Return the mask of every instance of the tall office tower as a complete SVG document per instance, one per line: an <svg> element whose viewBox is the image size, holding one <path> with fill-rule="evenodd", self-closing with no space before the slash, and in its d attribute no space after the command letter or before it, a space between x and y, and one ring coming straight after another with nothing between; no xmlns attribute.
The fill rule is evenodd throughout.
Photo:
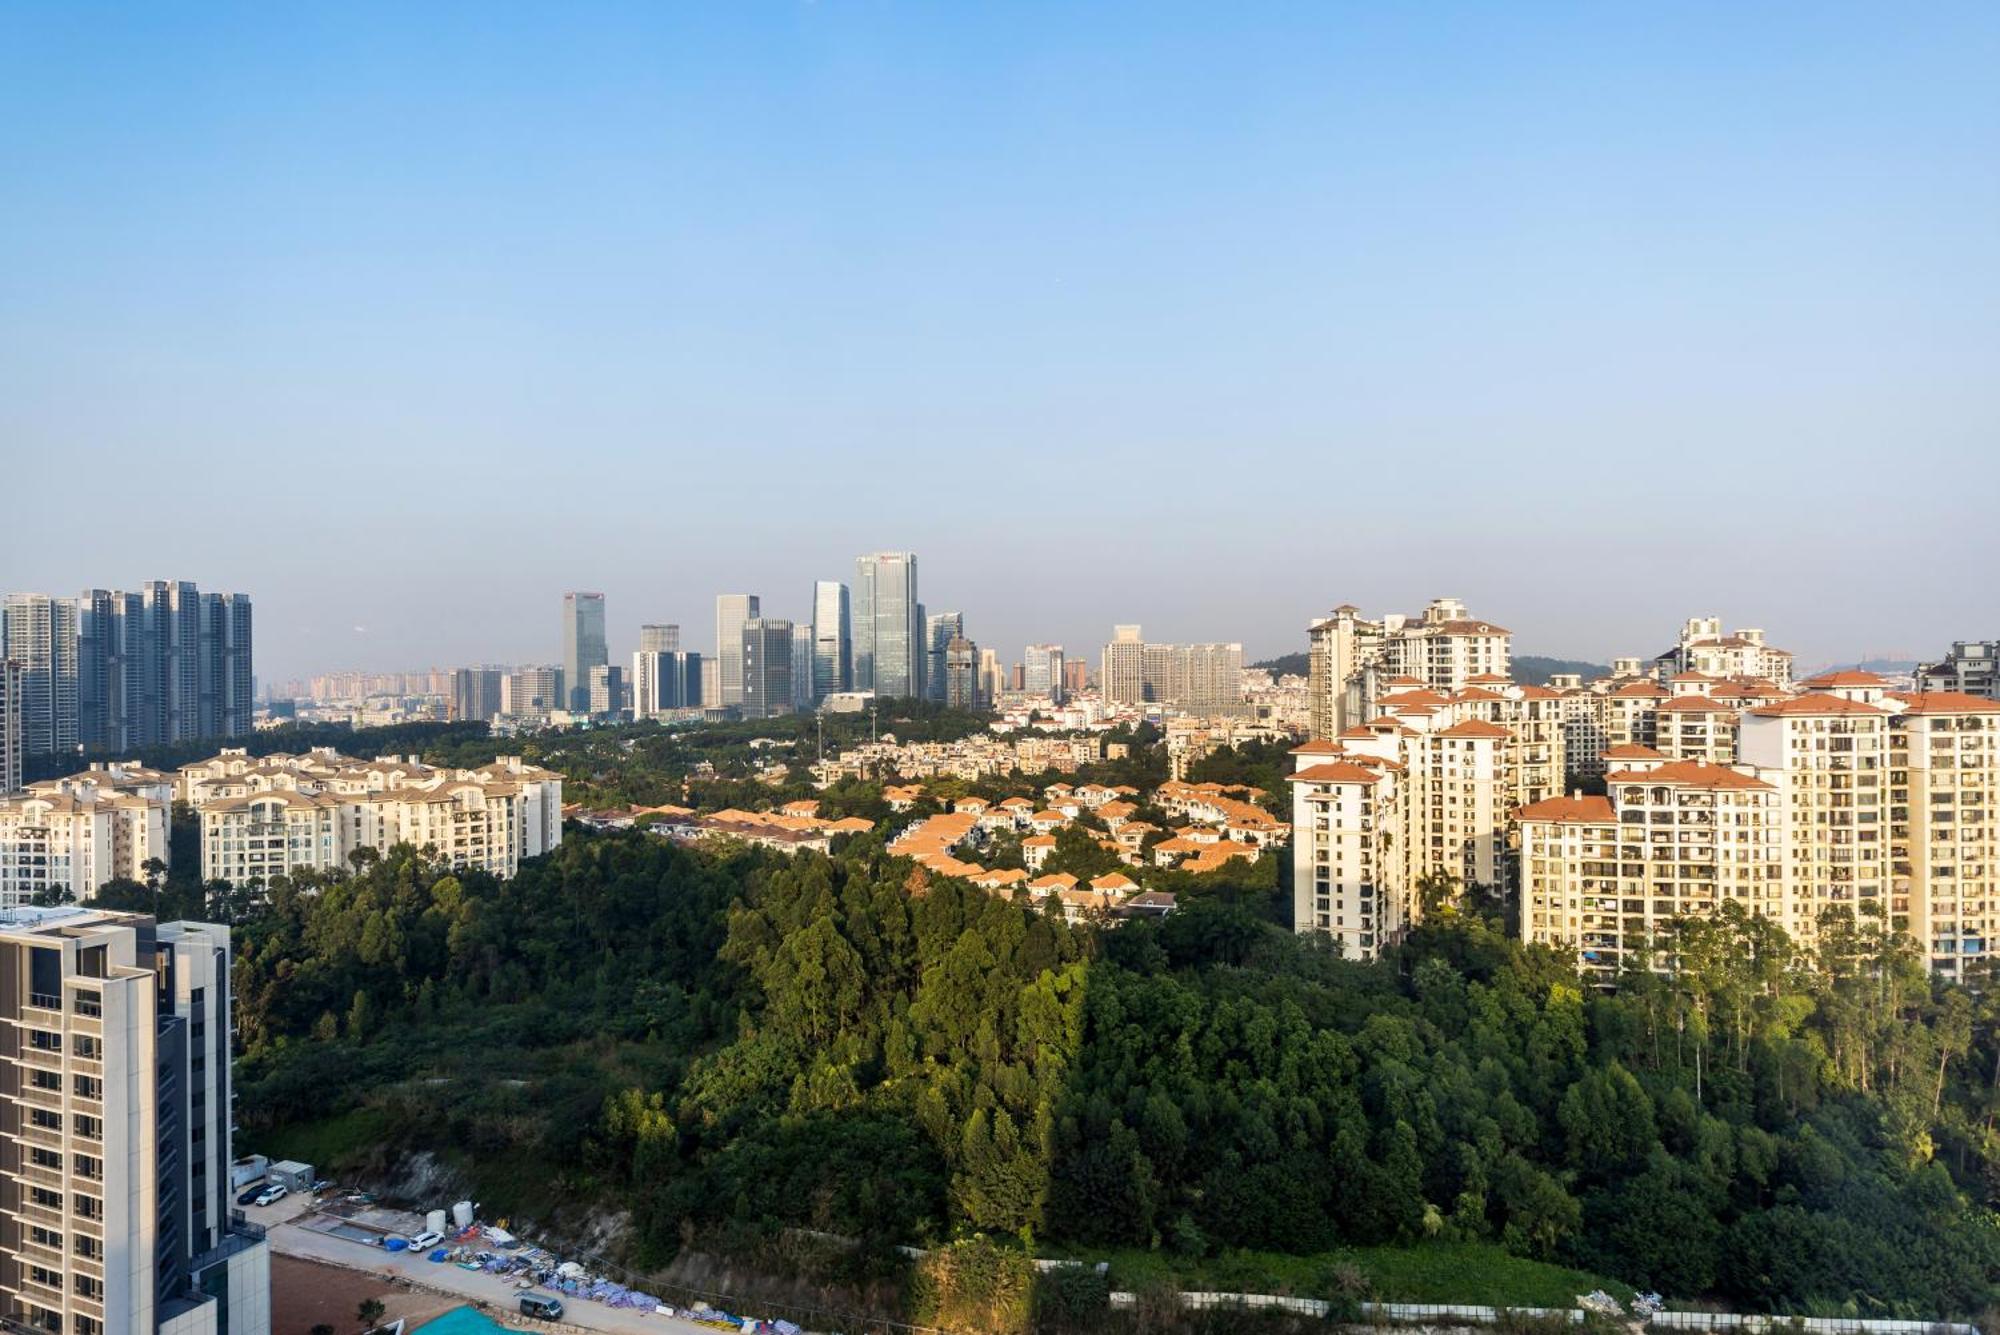
<svg viewBox="0 0 2000 1335"><path fill-rule="evenodd" d="M72 601L38 594L10 594L0 606L0 654L21 664L20 707L23 756L74 753L78 743L77 689L78 683L76 607Z"/></svg>
<svg viewBox="0 0 2000 1335"><path fill-rule="evenodd" d="M642 649L633 655L632 678L630 686L633 717L639 720L655 718L670 711L701 708L703 704L702 661L700 654L691 651Z"/></svg>
<svg viewBox="0 0 2000 1335"><path fill-rule="evenodd" d="M1010 690L1016 694L1025 693L1025 669L1023 663L1017 662L1011 666L1010 681Z"/></svg>
<svg viewBox="0 0 2000 1335"><path fill-rule="evenodd" d="M62 906L0 910L0 1074L0 1131L8 1145L0 1163L0 1311L9 1329L104 1335L269 1335L269 1254L261 1233L231 1212L230 928Z"/></svg>
<svg viewBox="0 0 2000 1335"><path fill-rule="evenodd" d="M618 665L600 664L590 669L587 706L592 716L614 715L625 709L625 685L622 668Z"/></svg>
<svg viewBox="0 0 2000 1335"><path fill-rule="evenodd" d="M740 706L744 718L757 719L773 717L791 712L792 690L793 623L788 619L752 617L744 622L740 640L743 693Z"/></svg>
<svg viewBox="0 0 2000 1335"><path fill-rule="evenodd" d="M676 653L680 648L680 627L676 624L650 624L640 626L639 650L646 652Z"/></svg>
<svg viewBox="0 0 2000 1335"><path fill-rule="evenodd" d="M924 617L926 652L924 678L926 698L939 703L946 701L946 652L951 641L964 636L963 614L955 611L946 611Z"/></svg>
<svg viewBox="0 0 2000 1335"><path fill-rule="evenodd" d="M811 685L814 702L830 694L853 689L852 660L852 627L848 586L838 581L815 581L813 604L814 659Z"/></svg>
<svg viewBox="0 0 2000 1335"><path fill-rule="evenodd" d="M885 552L857 557L853 598L853 690L871 691L880 698L912 697L921 694L923 631L918 596L917 557L911 552Z"/></svg>
<svg viewBox="0 0 2000 1335"><path fill-rule="evenodd" d="M21 723L21 666L14 660L0 656L0 794L10 793L19 788L22 782L23 741Z"/></svg>
<svg viewBox="0 0 2000 1335"><path fill-rule="evenodd" d="M1065 696L1081 694L1089 689L1089 666L1087 660L1081 658L1074 660L1064 660L1063 672Z"/></svg>
<svg viewBox="0 0 2000 1335"><path fill-rule="evenodd" d="M960 635L952 638L947 644L944 655L945 703L951 708L969 710L978 708L977 646Z"/></svg>
<svg viewBox="0 0 2000 1335"><path fill-rule="evenodd" d="M1064 650L1059 644L1027 645L1024 656L1024 687L1030 695L1046 695L1055 703L1063 703L1066 687Z"/></svg>
<svg viewBox="0 0 2000 1335"><path fill-rule="evenodd" d="M981 649L979 659L979 688L982 705L991 706L998 701L1005 689L1002 667L996 651L989 649Z"/></svg>
<svg viewBox="0 0 2000 1335"><path fill-rule="evenodd" d="M562 670L553 666L520 668L508 674L502 681L501 713L517 718L546 720L552 710L561 709L564 698Z"/></svg>
<svg viewBox="0 0 2000 1335"><path fill-rule="evenodd" d="M564 707L576 712L584 712L590 709L590 673L593 668L608 664L604 594L595 592L571 592L564 595L562 617L564 682L569 696Z"/></svg>
<svg viewBox="0 0 2000 1335"><path fill-rule="evenodd" d="M745 688L744 665L742 654L743 630L747 622L761 617L760 598L752 594L723 594L716 597L717 669L714 680L707 684L712 704L720 706L743 704Z"/></svg>
<svg viewBox="0 0 2000 1335"><path fill-rule="evenodd" d="M816 701L814 690L814 668L816 653L815 631L812 623L798 622L793 625L792 690L792 704L794 711L811 711Z"/></svg>
<svg viewBox="0 0 2000 1335"><path fill-rule="evenodd" d="M1146 701L1143 629L1138 625L1119 625L1114 627L1114 640L1104 647L1102 656L1101 685L1106 701L1117 704L1137 704Z"/></svg>
<svg viewBox="0 0 2000 1335"><path fill-rule="evenodd" d="M506 673L498 668L459 668L451 673L451 718L460 721L488 721L501 712L503 683Z"/></svg>

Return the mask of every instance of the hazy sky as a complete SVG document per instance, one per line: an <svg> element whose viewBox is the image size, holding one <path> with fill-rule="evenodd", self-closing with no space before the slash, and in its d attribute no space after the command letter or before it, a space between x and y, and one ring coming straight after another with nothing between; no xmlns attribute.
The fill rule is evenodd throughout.
<svg viewBox="0 0 2000 1335"><path fill-rule="evenodd" d="M758 591L771 614L805 616L813 578L849 578L857 551L916 549L928 605L965 610L970 635L1011 658L1042 637L1092 652L1120 620L1162 639L1242 639L1254 656L1302 647L1305 620L1341 600L1392 611L1447 593L1516 631L1517 650L1584 656L1660 650L1693 612L1758 626L1811 663L2000 632L2000 5L947 4L715 3L0 7L0 588L63 592L175 576L256 598L259 675L557 657L560 591L605 590L615 652L631 650L640 621L677 621L706 649L716 591Z"/></svg>

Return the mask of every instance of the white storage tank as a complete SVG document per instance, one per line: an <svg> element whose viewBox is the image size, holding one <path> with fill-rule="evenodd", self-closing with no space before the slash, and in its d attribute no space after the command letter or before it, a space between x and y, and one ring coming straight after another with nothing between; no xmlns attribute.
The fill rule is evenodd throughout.
<svg viewBox="0 0 2000 1335"><path fill-rule="evenodd" d="M452 1208L452 1217L457 1228L461 1230L471 1226L473 1219L473 1206L470 1200L456 1202Z"/></svg>
<svg viewBox="0 0 2000 1335"><path fill-rule="evenodd" d="M446 1228L447 1212L443 1209L433 1209L426 1214L426 1231L442 1234Z"/></svg>

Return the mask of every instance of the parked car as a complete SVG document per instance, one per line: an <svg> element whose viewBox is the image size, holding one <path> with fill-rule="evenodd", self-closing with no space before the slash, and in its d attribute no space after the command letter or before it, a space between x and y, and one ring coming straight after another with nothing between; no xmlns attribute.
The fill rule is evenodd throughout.
<svg viewBox="0 0 2000 1335"><path fill-rule="evenodd" d="M426 1231L413 1236L410 1240L410 1247L412 1251L424 1251L436 1246L443 1241L443 1235L435 1231Z"/></svg>
<svg viewBox="0 0 2000 1335"><path fill-rule="evenodd" d="M251 1184L239 1193L236 1198L236 1205L241 1206L249 1205L268 1188L268 1183L261 1179Z"/></svg>
<svg viewBox="0 0 2000 1335"><path fill-rule="evenodd" d="M544 1320L558 1320L563 1316L564 1308L560 1300L554 1296L538 1292L529 1292L519 1295L519 1310L524 1315Z"/></svg>
<svg viewBox="0 0 2000 1335"><path fill-rule="evenodd" d="M289 1194L289 1189L282 1184L273 1184L264 1188L253 1200L252 1204L261 1207L272 1205Z"/></svg>
<svg viewBox="0 0 2000 1335"><path fill-rule="evenodd" d="M313 1183L309 1191L316 1196L334 1188L335 1184L330 1180L321 1178Z"/></svg>

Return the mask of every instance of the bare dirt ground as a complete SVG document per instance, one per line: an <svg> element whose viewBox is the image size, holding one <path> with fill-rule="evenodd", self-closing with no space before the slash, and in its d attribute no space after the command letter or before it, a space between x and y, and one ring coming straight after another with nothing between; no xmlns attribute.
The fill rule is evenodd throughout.
<svg viewBox="0 0 2000 1335"><path fill-rule="evenodd" d="M356 1316L357 1304L369 1297L379 1298L386 1308L385 1322L403 1317L411 1329L461 1304L464 1300L410 1289L404 1282L385 1280L383 1276L274 1253L271 1258L272 1335L308 1335L316 1324L330 1325L338 1335L353 1335L361 1328Z"/></svg>

